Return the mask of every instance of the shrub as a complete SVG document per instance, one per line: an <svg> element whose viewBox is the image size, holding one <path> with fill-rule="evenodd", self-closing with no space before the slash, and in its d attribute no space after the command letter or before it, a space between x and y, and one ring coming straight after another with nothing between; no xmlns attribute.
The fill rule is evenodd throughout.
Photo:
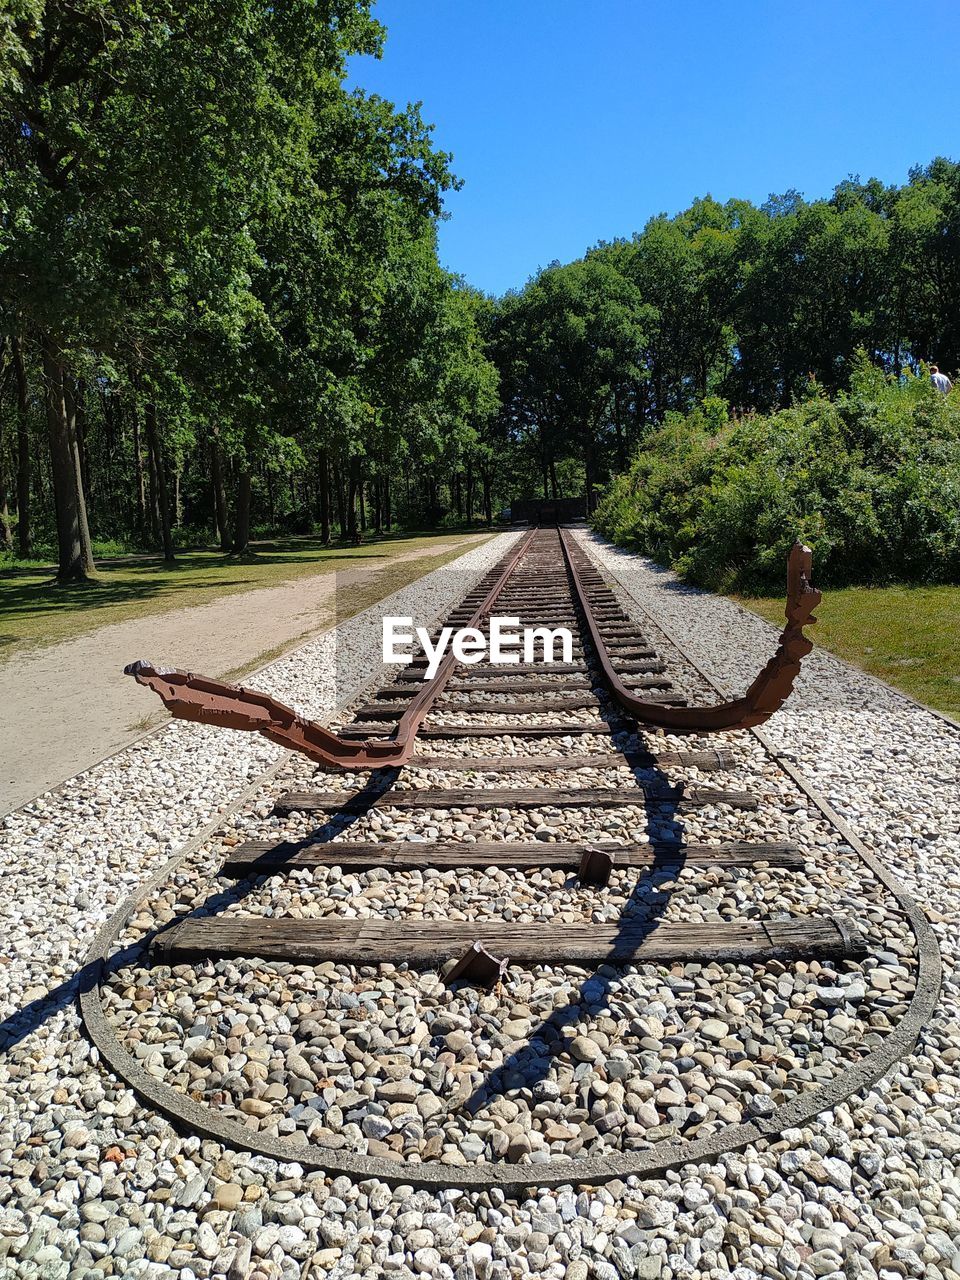
<svg viewBox="0 0 960 1280"><path fill-rule="evenodd" d="M813 386L804 399L779 412L731 419L724 403L713 397L688 416L673 416L641 446L627 473L614 479L593 517L594 527L610 539L675 567L685 578L713 589L762 593L782 591L785 555L796 537L814 549L817 581L826 585L875 584L897 581L936 583L960 581L960 390L945 398L923 377L890 378L863 360L855 372L848 391L831 400Z"/></svg>

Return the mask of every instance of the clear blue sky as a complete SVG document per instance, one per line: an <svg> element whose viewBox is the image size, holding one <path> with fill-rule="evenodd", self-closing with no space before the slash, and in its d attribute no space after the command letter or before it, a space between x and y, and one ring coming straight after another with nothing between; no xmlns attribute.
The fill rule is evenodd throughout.
<svg viewBox="0 0 960 1280"><path fill-rule="evenodd" d="M902 0L493 0L379 0L374 12L389 32L383 60L354 59L352 81L401 105L420 100L439 147L451 152L464 189L449 196L439 244L444 265L490 293L521 286L540 266L577 257L598 240L628 236L659 212L676 213L699 194L764 200L793 186L810 198L826 195L849 173L902 183L910 167L941 153L960 160L960 5L954 0L902 4Z"/></svg>

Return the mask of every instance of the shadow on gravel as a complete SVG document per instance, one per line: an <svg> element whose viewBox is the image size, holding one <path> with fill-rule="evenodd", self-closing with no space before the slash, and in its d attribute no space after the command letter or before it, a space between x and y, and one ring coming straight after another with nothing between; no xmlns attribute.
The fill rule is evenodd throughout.
<svg viewBox="0 0 960 1280"><path fill-rule="evenodd" d="M57 986L0 1021L0 1053L10 1051L29 1035L36 1031L53 1016L74 1002L83 993L97 984L101 971L101 964L97 962L84 966L67 981ZM135 951L139 947L129 949Z"/></svg>
<svg viewBox="0 0 960 1280"><path fill-rule="evenodd" d="M550 1014L530 1033L526 1044L508 1057L501 1066L490 1073L457 1108L475 1116L496 1097L521 1088L534 1089L546 1079L553 1059L569 1053L572 1036L564 1034L587 1016L594 1017L610 1008L612 977L603 972L606 960L589 976L582 979L566 1005ZM627 932L641 941L653 933L663 917L671 896L656 884L657 871L667 871L674 877L684 866L684 830L673 803L646 801L646 837L659 848L652 870L641 872L621 914L614 947ZM647 770L633 769L636 780L674 785L659 769ZM574 1080L585 1079L597 1069L594 1064L584 1062L574 1064ZM609 964L622 969L625 962L612 949ZM585 889L584 893L594 893L598 904L603 902L604 889Z"/></svg>
<svg viewBox="0 0 960 1280"><path fill-rule="evenodd" d="M249 870L240 887L244 886L249 878L269 874L280 874L284 863L309 846L321 843L329 843L371 812L382 797L389 791L400 776L403 766L372 771L363 787L357 793L345 792L353 806L348 812L333 814L299 841L279 841L263 854L262 865L259 860L249 863ZM240 899L250 890L247 886L234 901ZM204 903L198 911L209 914Z"/></svg>
<svg viewBox="0 0 960 1280"><path fill-rule="evenodd" d="M260 874L254 864L247 878L213 894L189 912L176 916L165 925L149 931L136 941L102 961L95 961L83 966L70 978L0 1021L0 1053L9 1051L56 1014L120 969L144 959L144 952L166 932L189 918L213 915L242 900L256 887L255 880ZM398 768L372 773L357 795L370 802L349 813L335 815L301 842L292 842L283 848L291 858L302 844L331 841L370 811L377 801L393 785L400 772Z"/></svg>

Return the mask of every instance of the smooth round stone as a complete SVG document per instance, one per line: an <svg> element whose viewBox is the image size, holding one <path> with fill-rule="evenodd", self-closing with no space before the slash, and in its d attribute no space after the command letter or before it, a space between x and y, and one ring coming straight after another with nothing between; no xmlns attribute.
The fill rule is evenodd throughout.
<svg viewBox="0 0 960 1280"><path fill-rule="evenodd" d="M213 1198L217 1208L228 1212L236 1209L243 1199L243 1188L236 1184L229 1184L225 1183L216 1188Z"/></svg>
<svg viewBox="0 0 960 1280"><path fill-rule="evenodd" d="M581 1063L595 1063L602 1057L603 1052L597 1043L585 1035L579 1035L571 1041L569 1048L571 1056Z"/></svg>

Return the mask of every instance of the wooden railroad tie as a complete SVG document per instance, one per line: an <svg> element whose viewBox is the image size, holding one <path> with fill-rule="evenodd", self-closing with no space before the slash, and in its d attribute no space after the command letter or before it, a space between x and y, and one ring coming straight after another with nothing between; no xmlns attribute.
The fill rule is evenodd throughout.
<svg viewBox="0 0 960 1280"><path fill-rule="evenodd" d="M642 634L633 632L628 635L611 637L604 645L612 657L641 657L654 656L656 651ZM412 654L412 662L404 665L408 668L428 665L429 659L423 651L415 649ZM577 634L572 637L572 656L582 658L584 654L584 644L581 636ZM441 632L431 634L431 643L435 644ZM535 666L542 672L544 668L541 662Z"/></svg>
<svg viewBox="0 0 960 1280"><path fill-rule="evenodd" d="M509 702L495 702L483 701L467 702L455 701L436 703L432 710L436 713L464 715L511 715L544 714L563 711L594 709L601 704L601 697L591 693L586 695L557 698L549 701L539 698ZM356 721L384 721L402 718L406 710L401 697L385 703L369 703L360 708L355 714ZM681 703L685 700L679 695L663 693L652 693L648 700L661 702L668 701L672 704ZM664 680L654 682L662 687Z"/></svg>
<svg viewBox="0 0 960 1280"><path fill-rule="evenodd" d="M224 915L189 918L157 934L151 949L155 960L173 964L208 957L259 957L267 961L309 964L325 962L374 966L384 961L437 968L479 944L492 955L522 966L666 963L679 960L690 962L764 962L773 959L844 959L863 955L866 946L857 934L840 919L814 915L797 916L788 920L650 924L633 920L612 924L549 924L467 920L419 920L404 923L377 919L320 919Z"/></svg>
<svg viewBox="0 0 960 1280"><path fill-rule="evenodd" d="M466 674L461 678L449 681L444 688L444 694L457 692L474 694L497 693L529 694L578 692L595 689L604 692L601 684L584 676L565 676L554 680L504 679L494 679L483 677L476 681ZM374 695L377 699L409 699L415 697L419 691L416 683L409 681L380 687ZM670 685L670 679L661 674L644 674L624 681L632 688L664 688ZM542 675L552 675L548 668Z"/></svg>
<svg viewBox="0 0 960 1280"><path fill-rule="evenodd" d="M547 669L541 663L491 664L485 660L458 671L458 678L476 681L487 679L497 679L507 676L545 675ZM643 658L619 663L617 669L620 674L631 674L662 671L666 665L658 658L655 649L647 649ZM549 675L575 674L588 675L599 671L599 667L581 661L568 664L557 662L549 665ZM404 666L397 680L423 685L426 658Z"/></svg>
<svg viewBox="0 0 960 1280"><path fill-rule="evenodd" d="M745 867L761 863L782 869L799 870L805 865L797 846L787 843L734 842L715 846L654 843L621 845L611 841L510 843L504 841L467 843L405 841L384 843L280 842L252 840L228 850L220 874L233 878L284 873L298 870L337 866L354 873L377 868L404 870L501 867L519 869L560 868L578 872L582 867L584 853L594 848L613 858L612 867L647 871L688 866Z"/></svg>
<svg viewBox="0 0 960 1280"><path fill-rule="evenodd" d="M477 807L487 810L497 808L524 809L583 807L608 809L651 804L670 806L683 811L721 803L745 810L757 810L757 798L741 791L675 786L659 783L636 782L625 788L477 788L455 789L428 788L347 794L340 792L287 792L274 803L276 813L363 813L376 807L400 809L459 809Z"/></svg>
<svg viewBox="0 0 960 1280"><path fill-rule="evenodd" d="M543 627L549 629L554 629L565 626L569 628L578 627L583 619L573 606L562 609L543 609L533 606L528 609L497 605L497 616L517 617L520 628L529 627ZM628 628L631 634L636 635L640 633L640 624L624 616L621 611L603 610L593 612L598 623L605 628L609 626ZM464 620L451 616L443 625L447 626L462 625Z"/></svg>
<svg viewBox="0 0 960 1280"><path fill-rule="evenodd" d="M413 756L406 767L461 772L469 771L495 773L533 771L560 771L587 768L595 769L622 768L658 769L677 767L695 767L705 772L732 769L735 759L733 751L709 748L704 750L651 752L639 751L577 754L561 756L542 755L532 756Z"/></svg>
<svg viewBox="0 0 960 1280"><path fill-rule="evenodd" d="M517 726L503 725L471 725L460 723L421 727L417 735L420 740L509 737L515 739L531 739L589 735L608 736L618 733L632 733L636 731L636 723L619 717L608 721L598 720L574 723L558 722L533 725L526 723ZM386 736L397 728L393 723L366 724L345 726L339 731L342 738L350 740Z"/></svg>

